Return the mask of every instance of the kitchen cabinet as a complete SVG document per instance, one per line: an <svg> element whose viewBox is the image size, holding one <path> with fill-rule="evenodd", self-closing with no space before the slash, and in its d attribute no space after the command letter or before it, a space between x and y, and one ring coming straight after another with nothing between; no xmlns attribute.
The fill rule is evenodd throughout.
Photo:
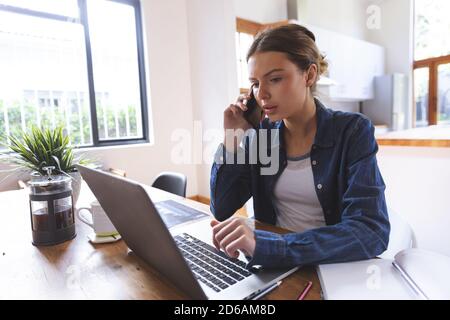
<svg viewBox="0 0 450 320"><path fill-rule="evenodd" d="M373 99L374 95L374 80L376 76L380 76L384 74L384 48L375 44L332 31L310 25L305 26L315 34L317 45L329 64L328 72L326 76L334 81L336 85L318 85L317 90L319 94L327 96L331 101L363 101Z"/></svg>

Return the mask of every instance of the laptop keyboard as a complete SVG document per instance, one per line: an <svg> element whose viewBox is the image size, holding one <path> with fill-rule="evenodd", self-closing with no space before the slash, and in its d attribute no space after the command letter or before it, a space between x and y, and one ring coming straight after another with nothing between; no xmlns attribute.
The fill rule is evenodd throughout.
<svg viewBox="0 0 450 320"><path fill-rule="evenodd" d="M222 252L202 241L185 233L173 237L177 244L183 255L197 279L205 284L212 289L217 292L221 291L253 274L245 268L246 264L238 259L232 259Z"/></svg>

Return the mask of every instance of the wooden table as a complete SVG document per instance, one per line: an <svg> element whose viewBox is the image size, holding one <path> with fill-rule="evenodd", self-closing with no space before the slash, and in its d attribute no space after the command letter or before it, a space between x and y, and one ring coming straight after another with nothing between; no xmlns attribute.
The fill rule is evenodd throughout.
<svg viewBox="0 0 450 320"><path fill-rule="evenodd" d="M187 299L186 295L175 287L159 273L133 254L129 254L128 249L123 240L113 243L93 245L89 242L87 236L92 231L89 227L76 219L76 227L77 235L74 239L58 245L37 247L32 245L28 194L27 190L0 192L0 299ZM279 287L264 297L264 299L295 299L308 281L313 281L313 286L306 299L320 299L320 284L314 267L304 267L285 279ZM148 186L148 191L154 201L181 198L172 194ZM83 183L77 207L86 206L95 198L88 187ZM198 202L185 199L196 208L209 212L208 206ZM271 226L258 224L258 228L279 232L284 230Z"/></svg>

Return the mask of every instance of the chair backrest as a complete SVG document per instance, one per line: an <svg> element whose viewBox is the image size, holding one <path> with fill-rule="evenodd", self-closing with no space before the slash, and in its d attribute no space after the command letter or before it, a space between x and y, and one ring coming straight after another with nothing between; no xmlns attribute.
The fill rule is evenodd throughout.
<svg viewBox="0 0 450 320"><path fill-rule="evenodd" d="M152 188L153 187L175 194L184 197L186 196L186 192L187 178L186 176L180 173L172 172L163 172L159 174L152 184Z"/></svg>
<svg viewBox="0 0 450 320"><path fill-rule="evenodd" d="M406 220L405 220L397 213L391 208L388 208L388 212L391 228L388 247L386 251L382 253L379 257L386 259L394 259L395 254L402 250L412 248L415 244L414 238L414 234L412 229Z"/></svg>

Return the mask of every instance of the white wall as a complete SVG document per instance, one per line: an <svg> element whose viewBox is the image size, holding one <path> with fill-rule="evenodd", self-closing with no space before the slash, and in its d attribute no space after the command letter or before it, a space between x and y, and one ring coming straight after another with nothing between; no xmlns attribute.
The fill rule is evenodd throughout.
<svg viewBox="0 0 450 320"><path fill-rule="evenodd" d="M260 23L270 23L288 19L287 18L287 0L232 0L236 16L242 18Z"/></svg>
<svg viewBox="0 0 450 320"><path fill-rule="evenodd" d="M366 8L364 0L337 0L333 1L327 0L287 0L290 8L289 19L295 19L295 13L291 10L296 10L297 19L303 24L308 24L348 35L365 41L365 34L364 30L366 18Z"/></svg>
<svg viewBox="0 0 450 320"><path fill-rule="evenodd" d="M154 132L153 144L108 148L98 148L88 152L92 157L101 160L106 168L113 167L122 169L127 172L127 176L140 182L150 184L159 172L165 170L173 170L181 172L188 176L188 182L187 195L197 194L197 181L196 168L193 164L177 165L171 159L172 148L177 143L171 141L172 133L178 129L192 130L192 119L191 69L189 57L189 43L186 10L186 0L172 0L168 1L152 0L141 1L142 7L145 40L147 47L147 60L149 68L147 72L149 87L149 108L153 118ZM15 178L11 177L0 184L0 191L17 187ZM0 182L5 175L0 174Z"/></svg>
<svg viewBox="0 0 450 320"><path fill-rule="evenodd" d="M193 118L202 129L204 140L202 144L196 139L193 152L196 156L198 186L197 193L209 197L209 180L213 154L222 140L223 124L223 112L230 103L234 102L239 94L235 53L235 35L236 25L232 2L225 0L204 1L200 0L188 0L187 5L188 28L191 71ZM212 136L208 135L208 131L215 134Z"/></svg>
<svg viewBox="0 0 450 320"><path fill-rule="evenodd" d="M388 206L392 208L410 224L415 234L418 247L435 251L450 255L450 200L449 196L450 184L450 148L410 147L401 147L381 146L377 156L380 169L386 184L386 198Z"/></svg>
<svg viewBox="0 0 450 320"><path fill-rule="evenodd" d="M408 76L409 81L408 102L408 106L406 124L409 129L412 125L413 104L412 97L412 74L413 52L413 1L409 0L387 0L383 1L367 0L368 5L374 4L380 8L380 28L365 28L366 32L365 36L367 41L375 43L384 47L386 55L385 59L386 71L387 74L397 73L402 73Z"/></svg>

